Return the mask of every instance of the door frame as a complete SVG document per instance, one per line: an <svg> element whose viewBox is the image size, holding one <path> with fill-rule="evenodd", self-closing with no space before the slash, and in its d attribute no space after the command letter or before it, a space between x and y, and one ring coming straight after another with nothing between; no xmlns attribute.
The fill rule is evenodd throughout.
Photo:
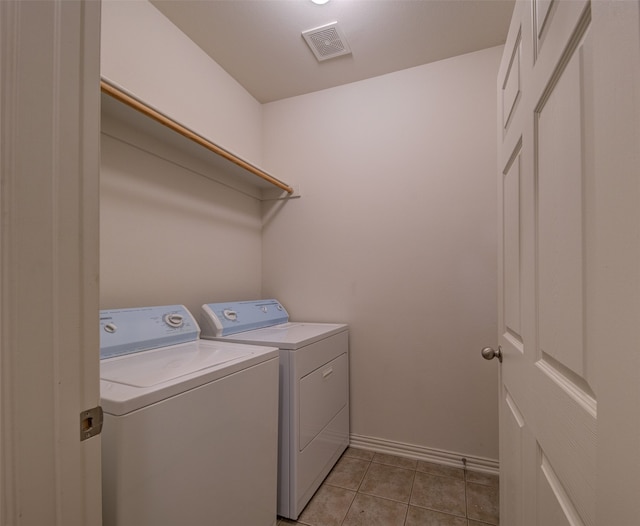
<svg viewBox="0 0 640 526"><path fill-rule="evenodd" d="M0 290L0 523L9 525L92 526L101 525L100 436L81 441L80 413L99 404L98 270L99 266L99 134L100 2L90 0L0 1Z"/></svg>
<svg viewBox="0 0 640 526"><path fill-rule="evenodd" d="M598 435L596 492L598 498L595 524L635 524L640 516L640 446L637 439L640 434L640 323L640 147L640 0L592 1L593 46L594 96L596 107L594 118L594 184L597 209L594 246L598 247L595 257L593 290L594 318L599 321L594 329L594 341L599 351L596 356L598 405Z"/></svg>

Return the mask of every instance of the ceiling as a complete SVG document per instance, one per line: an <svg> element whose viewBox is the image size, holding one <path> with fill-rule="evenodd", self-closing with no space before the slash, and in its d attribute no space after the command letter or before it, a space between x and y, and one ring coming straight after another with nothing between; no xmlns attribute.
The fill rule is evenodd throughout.
<svg viewBox="0 0 640 526"><path fill-rule="evenodd" d="M188 36L262 104L340 85L504 44L515 0L330 0L326 5L315 5L309 0L151 0L152 4ZM337 21L352 53L319 62L301 35L304 31Z"/></svg>

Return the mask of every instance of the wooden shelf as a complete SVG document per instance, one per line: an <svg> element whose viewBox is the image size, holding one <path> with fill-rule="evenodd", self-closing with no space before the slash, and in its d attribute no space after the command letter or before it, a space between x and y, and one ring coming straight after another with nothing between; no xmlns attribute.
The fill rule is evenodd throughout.
<svg viewBox="0 0 640 526"><path fill-rule="evenodd" d="M102 79L101 84L101 92L161 125L172 132L205 150L214 153L217 158L225 163L227 171L234 172L246 180L247 173L257 178L258 186L264 187L264 182L268 183L267 187L276 187L291 195L294 191L292 187L276 178L263 170L219 146L190 129L167 116L117 87ZM103 106L111 107L113 113L118 113L118 109L108 103L103 96Z"/></svg>

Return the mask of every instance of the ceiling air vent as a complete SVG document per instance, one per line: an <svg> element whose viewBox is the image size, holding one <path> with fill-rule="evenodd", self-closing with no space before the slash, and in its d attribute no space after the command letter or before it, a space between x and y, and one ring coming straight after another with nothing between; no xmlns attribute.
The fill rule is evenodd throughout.
<svg viewBox="0 0 640 526"><path fill-rule="evenodd" d="M340 28L338 26L336 21L322 26L302 32L302 35L319 62L342 55L350 54L351 50Z"/></svg>

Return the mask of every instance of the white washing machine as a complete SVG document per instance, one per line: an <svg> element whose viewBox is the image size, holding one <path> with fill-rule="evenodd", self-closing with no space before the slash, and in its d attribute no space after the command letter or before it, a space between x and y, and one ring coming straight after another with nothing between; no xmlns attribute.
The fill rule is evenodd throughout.
<svg viewBox="0 0 640 526"><path fill-rule="evenodd" d="M206 525L275 526L277 519L276 508L278 388L278 348L199 340L199 327L185 306L171 306L101 311L101 404L105 414L102 438L103 526L202 526Z"/></svg>
<svg viewBox="0 0 640 526"><path fill-rule="evenodd" d="M289 322L288 313L277 300L203 304L201 315L202 338L255 345L277 346L280 350L280 386L278 488L278 515L292 519L296 519L349 444L349 386L348 325L342 324Z"/></svg>

